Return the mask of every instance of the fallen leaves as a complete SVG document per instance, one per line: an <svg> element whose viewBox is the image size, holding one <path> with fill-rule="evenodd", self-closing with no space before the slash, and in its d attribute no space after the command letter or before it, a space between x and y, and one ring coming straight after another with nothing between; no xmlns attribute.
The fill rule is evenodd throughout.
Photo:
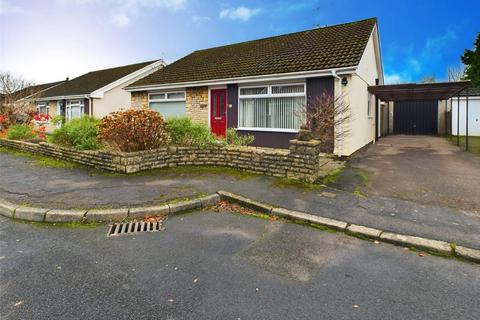
<svg viewBox="0 0 480 320"><path fill-rule="evenodd" d="M208 209L217 212L230 212L253 216L264 215L254 210L247 208L235 203L232 203L226 200L221 200L217 205L212 208ZM269 215L268 218L269 221L274 221L279 220L279 217L271 215Z"/></svg>

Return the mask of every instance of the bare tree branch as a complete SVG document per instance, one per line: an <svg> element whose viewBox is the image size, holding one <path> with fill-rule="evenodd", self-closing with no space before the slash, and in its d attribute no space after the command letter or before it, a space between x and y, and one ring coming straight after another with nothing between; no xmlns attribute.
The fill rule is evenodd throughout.
<svg viewBox="0 0 480 320"><path fill-rule="evenodd" d="M34 101L37 93L34 86L33 82L28 81L19 77L15 77L9 73L0 73L0 92L3 96L2 102L0 105L0 112L7 120L6 126L20 122L25 123L29 123L35 113Z"/></svg>
<svg viewBox="0 0 480 320"><path fill-rule="evenodd" d="M462 63L462 65L456 67L452 66L448 67L447 71L448 81L450 82L459 81L463 79L465 75L465 67Z"/></svg>
<svg viewBox="0 0 480 320"><path fill-rule="evenodd" d="M351 114L350 105L346 101L344 95L335 96L332 94L325 92L311 100L310 100L302 112L306 115L303 126L311 131L314 139L320 140L322 144L321 151L326 152L333 153L335 145L343 142L347 136L351 135L351 130L349 126L351 119Z"/></svg>

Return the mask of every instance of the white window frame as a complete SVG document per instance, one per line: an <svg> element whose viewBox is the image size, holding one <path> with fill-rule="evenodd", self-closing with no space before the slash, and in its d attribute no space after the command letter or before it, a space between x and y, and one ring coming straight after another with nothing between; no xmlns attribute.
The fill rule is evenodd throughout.
<svg viewBox="0 0 480 320"><path fill-rule="evenodd" d="M65 115L66 120L71 120L71 108L72 104L75 106L80 106L80 113L82 117L84 114L84 110L85 104L83 99L72 99L66 101L65 110ZM76 104L78 103L73 104L74 100L75 102L77 101L80 103Z"/></svg>
<svg viewBox="0 0 480 320"><path fill-rule="evenodd" d="M263 98L268 98L291 97L304 97L307 102L306 95L307 95L306 88L306 82L296 82L294 83L281 83L263 84L240 86L238 88L238 99L237 104L238 108L237 123L240 124L240 99ZM276 128L242 127L238 127L237 130L246 131L257 131L274 132L297 133L300 129L288 129ZM294 86L297 85L303 85L303 92L297 93L278 93L276 94L272 93L272 87L279 86ZM259 88L262 87L267 87L267 94L241 95L241 89L252 88Z"/></svg>
<svg viewBox="0 0 480 320"><path fill-rule="evenodd" d="M37 102L36 105L36 109L37 113L40 113L40 109L41 107L45 107L46 111L47 112L43 114L49 115L49 103L47 102Z"/></svg>
<svg viewBox="0 0 480 320"><path fill-rule="evenodd" d="M150 102L177 102L186 101L186 90L180 91L182 90L178 90L177 91L173 91L153 92L149 92L148 95L148 106L150 109ZM172 99L168 98L168 94L177 94L179 93L183 93L184 97L185 98L176 98ZM152 100L151 95L157 95L160 94L164 94L166 98L162 99L153 99Z"/></svg>
<svg viewBox="0 0 480 320"><path fill-rule="evenodd" d="M373 94L367 91L367 117L369 118L373 118L373 102Z"/></svg>

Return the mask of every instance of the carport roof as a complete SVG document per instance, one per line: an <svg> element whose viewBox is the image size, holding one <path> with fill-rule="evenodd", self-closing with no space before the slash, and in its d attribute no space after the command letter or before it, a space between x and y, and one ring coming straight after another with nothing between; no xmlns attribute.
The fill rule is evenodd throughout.
<svg viewBox="0 0 480 320"><path fill-rule="evenodd" d="M418 84L412 83L389 85L381 85L371 86L368 88L369 92L373 94L381 100L386 101L424 100L446 100L458 94L470 85L470 81L458 81L454 82L446 82L430 83Z"/></svg>

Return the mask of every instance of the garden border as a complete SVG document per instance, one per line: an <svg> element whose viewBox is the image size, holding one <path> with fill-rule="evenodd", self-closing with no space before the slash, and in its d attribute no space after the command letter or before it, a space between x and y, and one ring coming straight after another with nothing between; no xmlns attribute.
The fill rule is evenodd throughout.
<svg viewBox="0 0 480 320"><path fill-rule="evenodd" d="M249 172L273 176L290 178L308 182L312 182L328 174L329 171L344 164L335 160L333 156L320 152L320 141L314 140L307 141L291 140L289 149L280 149L238 146L216 146L203 148L197 147L177 147L173 146L150 150L126 153L122 152L102 151L84 151L53 145L46 142L34 143L5 139L0 139L0 146L47 156L113 172L128 174L147 170L181 166L216 166L233 168Z"/></svg>
<svg viewBox="0 0 480 320"><path fill-rule="evenodd" d="M342 232L346 234L360 238L389 243L409 248L418 249L449 257L457 257L474 262L480 263L480 250L470 248L443 241L395 233L333 219L263 203L243 196L221 190L214 194L188 200L161 205L128 208L110 209L64 210L27 207L13 204L0 198L0 215L10 218L38 222L80 222L84 221L91 222L107 222L122 221L128 218L140 218L150 215L182 213L186 211L214 206L221 200L227 200L269 215L277 216L298 223L321 227Z"/></svg>

